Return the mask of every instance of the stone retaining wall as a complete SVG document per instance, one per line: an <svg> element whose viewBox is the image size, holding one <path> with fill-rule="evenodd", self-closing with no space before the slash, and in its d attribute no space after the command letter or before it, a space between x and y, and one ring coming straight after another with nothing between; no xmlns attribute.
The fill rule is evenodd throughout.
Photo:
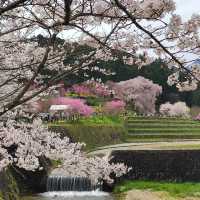
<svg viewBox="0 0 200 200"><path fill-rule="evenodd" d="M146 179L151 180L155 180L182 181L196 181L196 182L200 181L200 150L137 150L139 151L133 150L117 150L113 151L111 156L113 156L112 161L113 163L122 162L129 166L133 169L126 175L120 179L132 180L139 179L144 180Z"/></svg>

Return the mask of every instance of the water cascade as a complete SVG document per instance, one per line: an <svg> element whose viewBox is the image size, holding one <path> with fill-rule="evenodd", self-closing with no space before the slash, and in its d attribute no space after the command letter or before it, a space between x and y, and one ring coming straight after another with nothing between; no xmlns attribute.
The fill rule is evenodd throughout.
<svg viewBox="0 0 200 200"><path fill-rule="evenodd" d="M49 176L47 180L47 190L48 192L57 191L88 191L101 190L101 184L93 184L91 180L89 178L83 177L75 177L57 176Z"/></svg>

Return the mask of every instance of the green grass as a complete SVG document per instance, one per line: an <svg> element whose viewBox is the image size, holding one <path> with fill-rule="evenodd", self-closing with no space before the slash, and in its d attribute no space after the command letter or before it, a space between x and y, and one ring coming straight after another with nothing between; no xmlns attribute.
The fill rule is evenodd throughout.
<svg viewBox="0 0 200 200"><path fill-rule="evenodd" d="M52 127L60 132L61 132L73 139L73 141L78 141L83 142L87 144L86 149L90 151L99 147L115 144L127 142L149 142L160 141L189 139L200 139L200 122L195 121L190 119L178 118L172 118L140 117L129 117L128 121L124 122L123 118L118 116L94 116L87 118L82 118L77 121L73 121L69 122L63 121L58 122L49 124L49 127Z"/></svg>
<svg viewBox="0 0 200 200"><path fill-rule="evenodd" d="M200 122L195 121L190 119L177 118L173 118L137 117L129 117L128 121L124 122L123 118L118 116L94 116L87 118L82 118L77 121L65 122L67 121L62 121L54 123L50 123L49 126L57 131L62 133L65 135L70 137L74 141L83 142L87 144L86 149L90 151L103 146L128 142L151 142L160 141L190 139L200 139Z"/></svg>
<svg viewBox="0 0 200 200"><path fill-rule="evenodd" d="M196 196L200 196L200 183L176 183L164 182L146 181L126 181L122 183L118 185L117 185L114 191L116 193L123 193L128 191L134 189L146 190L149 189L153 191L164 191L168 192L171 196L179 197Z"/></svg>
<svg viewBox="0 0 200 200"><path fill-rule="evenodd" d="M185 144L187 145L183 145L169 146L171 145L167 146L161 147L161 149L166 150L164 149L177 150L199 150L200 149L200 145L198 144Z"/></svg>
<svg viewBox="0 0 200 200"><path fill-rule="evenodd" d="M200 128L193 128L189 129L185 128L186 129L182 128L179 129L178 127L177 130L175 127L174 129L172 128L165 129L159 128L153 128L155 129L151 128L131 128L133 129L128 129L128 132L132 134L136 133L137 134L169 134L167 135L173 134L186 135L184 134L188 135L193 134L199 134L200 136Z"/></svg>
<svg viewBox="0 0 200 200"><path fill-rule="evenodd" d="M199 139L200 137L200 122L191 119L181 118L152 117L130 117L127 119L126 126L128 131L128 135L129 135L128 141L136 139L152 139L159 138L166 139L164 138L179 139Z"/></svg>
<svg viewBox="0 0 200 200"><path fill-rule="evenodd" d="M127 141L130 142L134 142L134 140L142 142L142 141L146 141L146 142L154 140L161 141L166 141L166 139L170 140L174 139L173 140L179 139L177 140L192 139L200 139L200 135L198 134L189 134L185 133L181 134L172 134L168 133L170 134L161 134L163 135L157 134L129 134L127 138Z"/></svg>
<svg viewBox="0 0 200 200"><path fill-rule="evenodd" d="M117 116L103 116L103 115L101 116L97 115L99 116L85 117L85 118L83 117L76 121L60 121L52 123L50 123L50 125L54 124L55 125L61 125L74 124L78 124L91 126L93 125L97 126L95 125L107 125L111 126L116 125L120 125L118 126L124 125L124 121L121 117Z"/></svg>
<svg viewBox="0 0 200 200"><path fill-rule="evenodd" d="M173 125L178 127L190 125L189 126L199 127L200 126L200 122L190 120L186 121L179 121L173 120L175 121L159 120L147 120L149 121L144 120L130 121L129 120L125 123L129 126L136 126L138 125L142 127L146 125L147 126L159 126L157 127L164 126L173 126Z"/></svg>
<svg viewBox="0 0 200 200"><path fill-rule="evenodd" d="M196 117L200 112L200 107L198 106L193 106L193 108L192 106L190 110L191 116Z"/></svg>
<svg viewBox="0 0 200 200"><path fill-rule="evenodd" d="M200 123L197 124L193 123L185 123L181 124L173 123L175 124L171 123L170 124L164 123L147 123L149 124L145 123L140 123L130 124L130 123L126 126L129 128L172 128L181 129L185 128L183 129L188 128L200 128Z"/></svg>
<svg viewBox="0 0 200 200"><path fill-rule="evenodd" d="M58 132L65 136L67 136L73 140L71 141L78 142L82 142L86 144L86 150L90 151L99 147L114 144L124 143L126 139L127 135L127 132L123 124L119 123L120 124L114 123L116 124L93 124L95 123L87 124L76 123L70 124L65 124L49 124L49 128L54 131Z"/></svg>
<svg viewBox="0 0 200 200"><path fill-rule="evenodd" d="M81 118L79 121L80 124L91 125L95 124L96 125L100 124L107 125L122 125L124 123L122 119L120 117L116 116L92 116L94 117L85 118Z"/></svg>

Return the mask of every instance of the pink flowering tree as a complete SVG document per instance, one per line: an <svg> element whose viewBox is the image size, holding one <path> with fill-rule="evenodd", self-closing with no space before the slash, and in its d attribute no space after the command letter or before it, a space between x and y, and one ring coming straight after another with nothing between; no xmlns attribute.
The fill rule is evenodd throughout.
<svg viewBox="0 0 200 200"><path fill-rule="evenodd" d="M117 97L122 99L130 104L134 105L134 106L139 113L148 114L154 114L155 112L155 105L157 97L162 93L162 87L156 84L149 80L139 76L139 77L125 81L123 81L113 85L113 87L116 93Z"/></svg>
<svg viewBox="0 0 200 200"><path fill-rule="evenodd" d="M50 105L69 105L71 109L72 114L79 114L83 116L89 116L94 112L93 108L85 104L85 101L81 99L69 98L63 97L59 97L57 98L51 99L50 101Z"/></svg>
<svg viewBox="0 0 200 200"><path fill-rule="evenodd" d="M118 115L124 112L125 110L125 105L126 105L124 101L118 100L114 100L112 101L106 102L104 106L103 105L103 110L105 114L112 115Z"/></svg>

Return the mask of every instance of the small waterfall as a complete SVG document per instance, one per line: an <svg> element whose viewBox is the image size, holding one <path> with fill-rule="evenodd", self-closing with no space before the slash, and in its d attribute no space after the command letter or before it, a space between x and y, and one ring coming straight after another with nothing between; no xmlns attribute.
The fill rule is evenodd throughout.
<svg viewBox="0 0 200 200"><path fill-rule="evenodd" d="M101 184L98 184L94 185L90 179L85 177L74 177L56 176L49 176L47 180L47 190L48 192L57 191L88 191L101 190Z"/></svg>

